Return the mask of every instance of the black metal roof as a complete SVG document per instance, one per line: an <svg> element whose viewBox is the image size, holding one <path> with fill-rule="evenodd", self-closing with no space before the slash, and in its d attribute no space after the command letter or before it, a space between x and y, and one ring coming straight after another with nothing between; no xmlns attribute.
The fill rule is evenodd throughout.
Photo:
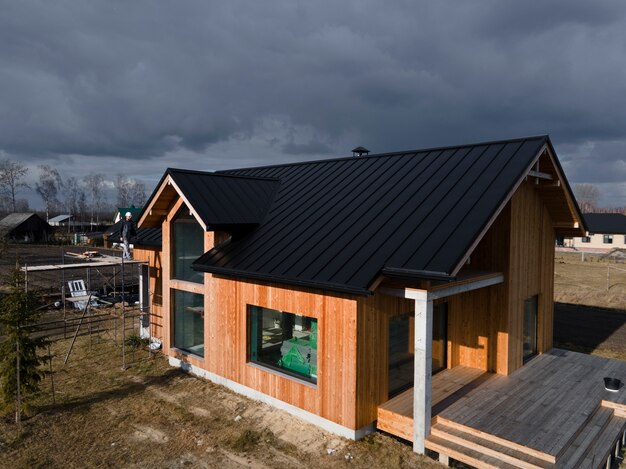
<svg viewBox="0 0 626 469"><path fill-rule="evenodd" d="M271 166L225 171L221 175L242 176L279 179L280 183L264 222L244 236L235 238L208 251L193 264L195 269L218 274L286 283L361 294L368 293L368 287L382 274L393 276L431 278L449 278L460 265L473 244L527 173L545 145L552 146L547 135L495 142ZM203 197L203 205L212 205L219 190ZM234 195L229 191L220 200Z"/></svg>
<svg viewBox="0 0 626 469"><path fill-rule="evenodd" d="M589 233L608 234L626 234L626 216L622 214L612 213L587 213L583 215L588 229Z"/></svg>
<svg viewBox="0 0 626 469"><path fill-rule="evenodd" d="M274 178L262 178L244 175L238 176L177 169L169 168L166 173L170 175L200 219L204 222L205 226L215 228L240 225L258 225L263 221L279 184L278 180Z"/></svg>

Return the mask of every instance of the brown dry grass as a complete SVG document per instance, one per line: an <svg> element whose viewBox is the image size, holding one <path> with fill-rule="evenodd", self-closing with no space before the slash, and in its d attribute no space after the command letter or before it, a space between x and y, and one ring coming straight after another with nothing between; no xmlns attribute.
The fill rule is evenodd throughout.
<svg viewBox="0 0 626 469"><path fill-rule="evenodd" d="M359 442L353 442L334 436L285 413L231 392L227 389L169 367L165 358L141 350L127 370L122 372L120 351L111 339L95 340L90 348L90 337L80 337L67 365L61 364L69 341L55 342L53 349L54 382L56 390L56 405L51 404L50 379L44 381L41 393L35 397L34 415L26 419L19 429L12 421L13 415L6 413L0 421L0 467L15 468L61 467L72 468L126 467L131 468L157 467L176 468L189 467L252 468L353 467L399 468L406 467L441 467L435 462L412 452L411 447L381 434L372 435Z"/></svg>
<svg viewBox="0 0 626 469"><path fill-rule="evenodd" d="M586 262L581 262L581 254L557 253L555 261L555 301L560 302L608 308L626 309L626 263L603 260L598 255L585 255Z"/></svg>

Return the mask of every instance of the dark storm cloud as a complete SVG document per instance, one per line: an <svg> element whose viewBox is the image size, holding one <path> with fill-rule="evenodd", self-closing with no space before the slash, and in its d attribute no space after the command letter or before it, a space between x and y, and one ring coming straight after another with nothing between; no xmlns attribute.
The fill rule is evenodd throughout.
<svg viewBox="0 0 626 469"><path fill-rule="evenodd" d="M143 171L147 178L156 179L165 166L191 165L209 169L347 154L354 146L363 145L376 152L550 132L571 181L606 183L626 180L624 145L626 138L626 3L619 1L564 0L547 2L489 1L466 2L282 1L267 2L147 1L27 1L3 2L0 18L0 150L29 162L56 160L67 167L68 160L88 162L91 168L106 168L109 157L119 157L127 171ZM149 168L140 162L151 158Z"/></svg>

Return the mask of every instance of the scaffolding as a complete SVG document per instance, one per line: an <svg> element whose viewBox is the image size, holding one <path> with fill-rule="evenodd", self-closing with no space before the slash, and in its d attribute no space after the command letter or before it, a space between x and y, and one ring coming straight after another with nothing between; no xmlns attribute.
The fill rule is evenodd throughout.
<svg viewBox="0 0 626 469"><path fill-rule="evenodd" d="M34 328L32 333L54 339L67 339L69 333L72 339L64 361L69 359L76 337L80 334L89 334L91 345L95 330L99 340L101 331L111 335L111 322L113 323L112 332L114 342L121 348L122 369L126 369L126 342L127 320L130 320L132 335L135 335L135 325L140 336L143 322L151 323L149 303L150 292L141 292L142 265L149 265L149 260L128 260L115 256L103 254L97 251L86 251L82 253L66 252L61 248L60 262L37 265L25 265L19 269L24 273L25 289L38 291L47 303L44 307L47 317ZM77 283L84 285L84 295L76 295L76 291L69 291L68 286ZM118 343L118 322L121 322L121 344ZM150 329L147 336L151 336Z"/></svg>

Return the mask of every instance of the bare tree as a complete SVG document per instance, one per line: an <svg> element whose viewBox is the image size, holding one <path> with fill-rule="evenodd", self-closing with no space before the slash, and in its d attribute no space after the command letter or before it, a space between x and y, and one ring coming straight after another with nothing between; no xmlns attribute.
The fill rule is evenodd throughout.
<svg viewBox="0 0 626 469"><path fill-rule="evenodd" d="M48 165L40 165L38 167L40 171L39 180L35 185L36 191L42 199L46 208L46 219L48 222L50 211L55 209L59 205L58 196L63 184L59 172Z"/></svg>
<svg viewBox="0 0 626 469"><path fill-rule="evenodd" d="M16 194L20 188L24 188L29 187L23 180L28 172L28 168L21 163L8 159L3 159L0 163L0 193L8 198L10 203L12 213L16 212Z"/></svg>
<svg viewBox="0 0 626 469"><path fill-rule="evenodd" d="M578 203L583 213L590 213L594 211L598 208L598 203L600 196L600 192L597 186L587 183L579 184L574 186L574 193Z"/></svg>
<svg viewBox="0 0 626 469"><path fill-rule="evenodd" d="M76 220L77 217L81 219L81 200L85 199L84 189L80 185L78 179L73 176L69 176L66 180L62 187L62 191L64 196L65 207L69 214L73 215Z"/></svg>
<svg viewBox="0 0 626 469"><path fill-rule="evenodd" d="M117 174L116 178L114 182L114 187L116 191L116 197L118 207L128 207L130 204L130 192L131 180L127 177L121 174Z"/></svg>
<svg viewBox="0 0 626 469"><path fill-rule="evenodd" d="M145 204L146 200L146 191L144 183L136 180L134 180L130 188L130 194L131 204L137 207L141 207Z"/></svg>
<svg viewBox="0 0 626 469"><path fill-rule="evenodd" d="M133 205L138 207L143 206L146 200L146 191L144 183L120 174L118 174L114 183L117 195L117 203L118 207L129 207Z"/></svg>
<svg viewBox="0 0 626 469"><path fill-rule="evenodd" d="M104 206L104 175L100 173L89 173L83 180L90 198L91 224L94 224L94 214L96 218L96 223L99 223L99 215L102 211Z"/></svg>

